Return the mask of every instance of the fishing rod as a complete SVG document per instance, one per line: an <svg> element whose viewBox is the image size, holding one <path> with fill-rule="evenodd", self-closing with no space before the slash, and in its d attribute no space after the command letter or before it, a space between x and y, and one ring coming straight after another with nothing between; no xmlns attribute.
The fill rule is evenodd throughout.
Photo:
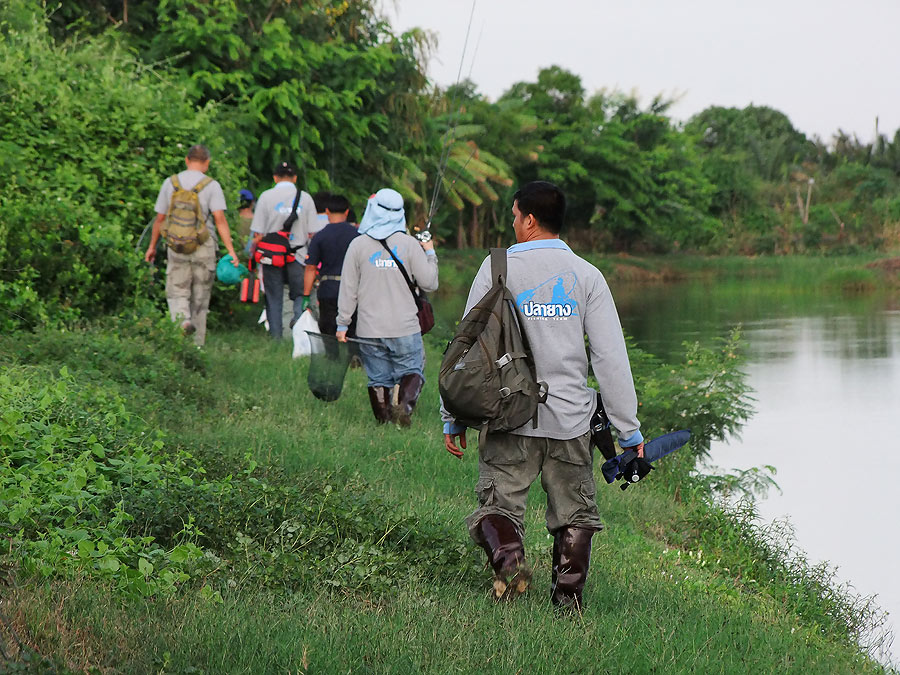
<svg viewBox="0 0 900 675"><path fill-rule="evenodd" d="M439 194L437 204L434 209L435 214L447 195L452 189L455 183L465 169L478 151L478 146L473 144L474 146L466 161L457 169L451 177L452 178L444 194ZM428 227L430 227L430 218L424 232L428 232Z"/></svg>
<svg viewBox="0 0 900 675"><path fill-rule="evenodd" d="M436 214L444 175L449 162L454 135L458 122L461 105L458 109L456 103L459 94L459 87L474 16L477 0L473 0L469 18L462 52L450 108L451 112L450 124L444 135L443 145L434 186L425 225L420 232L416 233L416 238L423 242L429 242L432 237L430 230L433 218ZM455 183L461 171L457 171L451 186ZM464 168L474 155L474 150L466 162ZM474 57L471 65L474 66ZM471 66L469 74L471 75Z"/></svg>
<svg viewBox="0 0 900 675"><path fill-rule="evenodd" d="M142 245L143 240L146 235L147 231L152 227L154 220L155 222L155 217L149 221L147 225L142 232L142 233L138 240L137 244L135 248L135 252L140 252Z"/></svg>

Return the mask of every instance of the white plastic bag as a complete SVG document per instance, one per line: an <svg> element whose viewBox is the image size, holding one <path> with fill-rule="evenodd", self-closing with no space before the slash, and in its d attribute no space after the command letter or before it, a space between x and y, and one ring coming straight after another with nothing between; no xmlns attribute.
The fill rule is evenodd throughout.
<svg viewBox="0 0 900 675"><path fill-rule="evenodd" d="M293 358L304 357L310 356L311 352L311 343L306 331L318 333L318 326L310 311L307 309L294 325L292 330L293 340Z"/></svg>

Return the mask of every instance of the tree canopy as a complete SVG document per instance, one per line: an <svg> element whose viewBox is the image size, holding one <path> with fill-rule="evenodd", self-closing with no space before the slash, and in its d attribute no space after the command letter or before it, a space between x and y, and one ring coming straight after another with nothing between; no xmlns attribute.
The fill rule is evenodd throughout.
<svg viewBox="0 0 900 675"><path fill-rule="evenodd" d="M76 279L110 279L109 295L59 300L73 312L114 301L117 278L137 279L126 254L148 221L160 180L180 167L185 146L204 141L213 151L215 172L232 204L239 188L266 189L276 162L289 160L301 167L301 182L309 191L332 190L346 194L357 208L378 187L393 186L405 196L411 227L430 226L442 244L473 247L510 243L509 204L516 186L536 178L555 182L565 190L569 206L564 237L597 250L661 252L680 250L732 253L839 252L882 247L896 238L900 215L900 132L865 143L838 130L830 142L804 136L782 112L763 106L711 107L682 124L669 116L670 101L657 97L646 104L618 91L588 92L577 75L555 65L542 69L534 80L515 83L496 101L487 100L469 80L443 90L428 81L424 70L435 39L419 29L397 34L379 13L375 0L277 0L75 0L50 7L39 0L9 0L0 9L0 229L0 290L20 298L58 295ZM51 271L45 258L67 250L76 245L80 257L65 274ZM17 308L37 307L22 299Z"/></svg>

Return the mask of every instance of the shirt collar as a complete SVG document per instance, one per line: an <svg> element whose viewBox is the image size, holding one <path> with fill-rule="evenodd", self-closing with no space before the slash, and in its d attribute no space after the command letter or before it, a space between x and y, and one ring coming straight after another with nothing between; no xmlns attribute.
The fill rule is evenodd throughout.
<svg viewBox="0 0 900 675"><path fill-rule="evenodd" d="M508 253L514 253L537 249L559 249L566 250L571 252L571 250L565 242L560 239L557 238L553 239L546 239L530 241L516 244L508 248Z"/></svg>
<svg viewBox="0 0 900 675"><path fill-rule="evenodd" d="M275 182L274 188L280 188L284 186L290 186L296 189L296 184L290 181L281 181L276 183Z"/></svg>

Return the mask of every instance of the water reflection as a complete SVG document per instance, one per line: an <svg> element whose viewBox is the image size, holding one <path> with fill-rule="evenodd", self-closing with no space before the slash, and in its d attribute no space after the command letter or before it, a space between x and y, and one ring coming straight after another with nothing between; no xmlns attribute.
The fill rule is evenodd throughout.
<svg viewBox="0 0 900 675"><path fill-rule="evenodd" d="M878 603L894 617L900 616L900 576L884 573L900 562L900 539L896 535L896 519L900 514L900 458L896 439L900 437L900 315L897 298L888 295L853 298L837 298L746 282L742 287L687 285L615 289L623 324L643 348L666 359L679 354L684 339L708 344L738 323L744 324L748 380L755 392L756 412L738 439L712 444L712 463L725 470L742 469L769 464L778 468L776 479L783 493L772 492L759 504L761 515L768 520L788 516L795 527L798 542L812 561L828 560L839 568L838 576L866 595L878 594ZM895 659L900 655L900 643L894 649Z"/></svg>

